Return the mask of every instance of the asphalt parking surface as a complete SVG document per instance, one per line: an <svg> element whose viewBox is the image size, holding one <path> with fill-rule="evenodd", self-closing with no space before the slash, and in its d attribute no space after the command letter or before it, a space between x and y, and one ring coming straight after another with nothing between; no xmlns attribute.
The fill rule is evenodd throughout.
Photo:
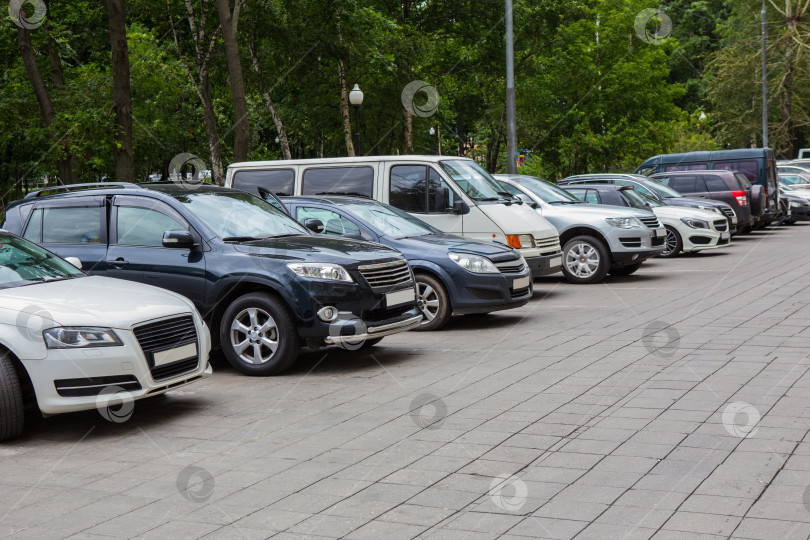
<svg viewBox="0 0 810 540"><path fill-rule="evenodd" d="M368 351L328 351L306 354L291 372L271 379L240 376L217 357L214 377L159 398L138 402L118 423L105 420L97 411L53 417L29 425L22 439L0 445L0 535L26 537L312 538L496 538L807 538L810 533L810 363L810 225L756 232L714 252L646 263L636 275L589 286L572 286L557 276L536 281L535 299L523 308L493 315L457 317L441 332L394 335Z"/></svg>

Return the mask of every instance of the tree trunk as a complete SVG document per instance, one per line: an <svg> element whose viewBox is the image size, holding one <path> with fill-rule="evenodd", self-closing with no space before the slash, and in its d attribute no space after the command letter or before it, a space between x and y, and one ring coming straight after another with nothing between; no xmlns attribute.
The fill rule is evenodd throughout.
<svg viewBox="0 0 810 540"><path fill-rule="evenodd" d="M797 25L796 20L792 18L788 18L786 22L787 30L787 35L785 41L785 56L784 60L785 72L782 83L783 91L781 98L782 126L785 133L785 139L788 155L784 157L793 158L798 154L798 148L796 144L796 135L794 131L794 125L792 107L794 88L795 56L795 51L796 45L794 39L797 35Z"/></svg>
<svg viewBox="0 0 810 540"><path fill-rule="evenodd" d="M355 150L352 138L351 122L349 110L348 93L345 72L345 68L343 60L339 58L338 65L340 92L340 110L342 115L344 136L348 156L355 157Z"/></svg>
<svg viewBox="0 0 810 540"><path fill-rule="evenodd" d="M247 160L250 137L247 112L247 105L242 71L237 39L237 32L238 18L241 0L236 0L233 12L230 11L229 0L216 0L217 9L219 15L225 48L229 79L234 111L234 153L233 160L237 162Z"/></svg>
<svg viewBox="0 0 810 540"><path fill-rule="evenodd" d="M213 181L219 185L224 185L225 177L224 168L222 159L220 142L209 77L208 73L207 62L206 65L200 67L199 77L200 81L199 90L198 94L203 106L204 120L210 155Z"/></svg>
<svg viewBox="0 0 810 540"><path fill-rule="evenodd" d="M125 17L126 7L126 0L101 0L107 10L111 50L113 85L112 99L117 130L116 137L116 146L114 150L115 172L115 181L130 182L134 181L133 142L133 128L129 60Z"/></svg>
<svg viewBox="0 0 810 540"><path fill-rule="evenodd" d="M271 99L269 91L263 90L262 95L265 105L269 111L272 119L277 131L280 145L282 150L283 159L291 159L291 154L287 134L281 119ZM249 48L254 69L257 75L261 76L261 68L255 43L254 41Z"/></svg>
<svg viewBox="0 0 810 540"><path fill-rule="evenodd" d="M322 129L319 133L317 147L317 157L322 159L324 156L323 152L324 146L324 138Z"/></svg>
<svg viewBox="0 0 810 540"><path fill-rule="evenodd" d="M412 154L414 149L413 126L413 117L410 111L404 108L402 112L403 118L403 154L405 155Z"/></svg>

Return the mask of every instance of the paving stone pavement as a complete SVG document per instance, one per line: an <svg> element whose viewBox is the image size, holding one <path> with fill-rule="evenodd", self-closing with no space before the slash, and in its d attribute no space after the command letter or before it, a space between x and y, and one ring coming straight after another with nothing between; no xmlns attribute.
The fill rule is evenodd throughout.
<svg viewBox="0 0 810 540"><path fill-rule="evenodd" d="M810 352L810 226L794 226L740 237L726 250L646 263L636 275L589 286L573 286L556 276L536 281L535 299L523 308L498 314L455 318L444 331L395 335L367 352L332 351L307 354L291 373L270 379L240 376L218 360L214 377L161 398L136 403L133 416L124 423L106 422L96 411L48 418L29 427L23 439L0 445L0 535L19 537L335 538L658 538L807 538L810 533L810 378L807 357Z"/></svg>

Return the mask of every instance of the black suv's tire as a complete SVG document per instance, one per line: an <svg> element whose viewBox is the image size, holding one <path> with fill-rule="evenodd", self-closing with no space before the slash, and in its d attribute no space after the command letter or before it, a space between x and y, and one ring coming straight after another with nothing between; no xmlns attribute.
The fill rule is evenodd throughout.
<svg viewBox="0 0 810 540"><path fill-rule="evenodd" d="M224 312L220 326L220 342L222 350L230 364L239 371L248 375L263 376L279 374L290 367L296 360L300 352L301 346L294 322L286 307L275 296L265 293L248 293L234 300ZM275 351L267 344L274 341L276 345ZM246 345L238 351L239 345Z"/></svg>
<svg viewBox="0 0 810 540"><path fill-rule="evenodd" d="M672 258L678 256L683 247L682 238L675 228L669 226L665 226L667 233L665 240L665 250L658 255L659 257L666 258Z"/></svg>
<svg viewBox="0 0 810 540"><path fill-rule="evenodd" d="M642 263L638 263L633 265L611 268L610 274L614 276L628 276L634 273L641 267Z"/></svg>
<svg viewBox="0 0 810 540"><path fill-rule="evenodd" d="M759 185L752 185L751 190L751 197L750 206L752 215L757 217L763 215L765 211L767 202L763 188Z"/></svg>
<svg viewBox="0 0 810 540"><path fill-rule="evenodd" d="M0 352L0 442L18 437L22 433L24 426L24 405L22 391L16 371L12 362L7 353Z"/></svg>
<svg viewBox="0 0 810 540"><path fill-rule="evenodd" d="M562 268L563 274L569 282L577 284L587 284L599 282L607 275L611 265L610 253L602 241L592 236L583 235L575 237L568 241L563 248L563 263ZM580 266L585 260L589 261L585 269ZM575 273L575 266L583 271Z"/></svg>
<svg viewBox="0 0 810 540"><path fill-rule="evenodd" d="M417 303L423 315L423 320L421 324L413 330L420 331L426 331L435 330L446 324L449 320L452 314L449 296L445 288L441 282L431 276L418 272L415 276L417 291Z"/></svg>

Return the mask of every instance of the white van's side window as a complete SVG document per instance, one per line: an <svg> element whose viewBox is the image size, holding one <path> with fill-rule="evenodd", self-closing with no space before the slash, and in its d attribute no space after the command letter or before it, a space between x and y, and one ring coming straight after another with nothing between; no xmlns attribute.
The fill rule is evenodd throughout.
<svg viewBox="0 0 810 540"><path fill-rule="evenodd" d="M392 167L390 171L389 196L389 204L404 211L414 213L430 213L439 211L443 213L445 209L439 210L435 196L437 187L446 188L450 197L447 206L452 207L456 195L443 180L439 174L434 168L424 165L398 165Z"/></svg>
<svg viewBox="0 0 810 540"><path fill-rule="evenodd" d="M259 196L258 188L261 187L278 196L289 196L294 195L294 184L295 178L293 169L273 169L269 170L246 170L237 172L233 177L232 187Z"/></svg>
<svg viewBox="0 0 810 540"><path fill-rule="evenodd" d="M372 167L362 166L356 167L309 168L304 171L302 179L302 195L328 195L332 194L357 196L369 198L373 198L374 171Z"/></svg>

